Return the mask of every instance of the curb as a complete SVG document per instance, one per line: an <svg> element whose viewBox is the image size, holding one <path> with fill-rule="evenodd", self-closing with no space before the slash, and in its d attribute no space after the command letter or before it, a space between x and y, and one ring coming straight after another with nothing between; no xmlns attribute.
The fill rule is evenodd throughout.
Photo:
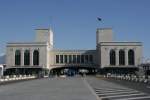
<svg viewBox="0 0 150 100"><path fill-rule="evenodd" d="M94 95L95 95L97 100L102 100L95 92L93 89L88 83L84 77L83 80L85 84L89 89L92 93Z"/></svg>

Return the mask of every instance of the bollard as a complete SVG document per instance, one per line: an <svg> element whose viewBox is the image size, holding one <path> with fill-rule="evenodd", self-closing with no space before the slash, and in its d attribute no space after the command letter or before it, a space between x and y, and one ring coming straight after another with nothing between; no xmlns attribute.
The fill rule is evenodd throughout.
<svg viewBox="0 0 150 100"><path fill-rule="evenodd" d="M144 83L147 83L149 81L146 79L145 78Z"/></svg>

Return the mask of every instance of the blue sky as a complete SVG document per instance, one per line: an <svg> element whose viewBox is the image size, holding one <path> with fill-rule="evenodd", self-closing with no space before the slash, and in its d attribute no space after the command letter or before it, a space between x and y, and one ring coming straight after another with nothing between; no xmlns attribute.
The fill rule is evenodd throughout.
<svg viewBox="0 0 150 100"><path fill-rule="evenodd" d="M7 42L16 42L23 41L27 42L30 41L34 41L35 37L35 30L33 29L40 28L47 28L51 27L54 33L54 40L55 48L66 49L96 49L96 38L95 31L96 33L96 28L101 27L112 27L114 34L114 39L117 41L139 41L143 42L143 48L144 46L143 52L145 57L148 58L150 57L150 45L149 47L150 39L150 0L0 0L0 54L5 53L5 47ZM102 22L97 22L97 17L102 17Z"/></svg>

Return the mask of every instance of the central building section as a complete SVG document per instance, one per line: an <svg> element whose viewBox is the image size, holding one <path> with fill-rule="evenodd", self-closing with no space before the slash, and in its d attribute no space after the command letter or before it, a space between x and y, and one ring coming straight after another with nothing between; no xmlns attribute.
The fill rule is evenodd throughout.
<svg viewBox="0 0 150 100"><path fill-rule="evenodd" d="M53 50L50 52L51 66L54 67L63 67L61 66L70 67L72 66L73 67L77 66L75 67L97 67L96 63L97 64L96 60L97 62L96 50Z"/></svg>

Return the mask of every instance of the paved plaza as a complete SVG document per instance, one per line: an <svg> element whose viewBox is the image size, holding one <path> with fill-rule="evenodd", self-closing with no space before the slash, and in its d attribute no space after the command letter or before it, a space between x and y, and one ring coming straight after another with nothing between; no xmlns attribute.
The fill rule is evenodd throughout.
<svg viewBox="0 0 150 100"><path fill-rule="evenodd" d="M133 83L125 81L120 81L112 79L100 78L93 77L87 76L89 77L71 77L63 78L59 77L51 78L39 79L26 81L13 83L5 85L0 85L0 100L48 100L150 100L150 95L149 91L145 91L145 90L149 90L149 85L143 85L140 83Z"/></svg>
<svg viewBox="0 0 150 100"><path fill-rule="evenodd" d="M0 100L97 100L97 98L95 94L93 92L89 86L83 78L78 78L74 77L70 78L61 78L57 77L59 78L51 78L34 80L17 83L5 85L1 85L0 88Z"/></svg>

